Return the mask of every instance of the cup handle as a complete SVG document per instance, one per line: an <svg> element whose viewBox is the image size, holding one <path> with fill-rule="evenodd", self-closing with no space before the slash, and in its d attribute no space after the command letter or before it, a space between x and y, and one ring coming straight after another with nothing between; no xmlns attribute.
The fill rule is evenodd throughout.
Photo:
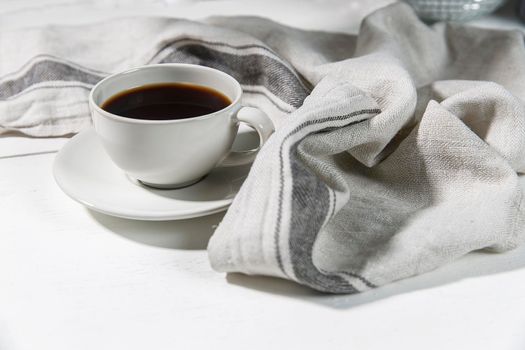
<svg viewBox="0 0 525 350"><path fill-rule="evenodd" d="M260 141L259 146L255 149L244 151L231 151L224 160L219 165L223 167L230 167L248 164L253 162L258 152L270 136L274 131L274 127L272 122L268 116L265 113L258 109L253 107L242 107L237 114L238 121L243 122L257 131Z"/></svg>

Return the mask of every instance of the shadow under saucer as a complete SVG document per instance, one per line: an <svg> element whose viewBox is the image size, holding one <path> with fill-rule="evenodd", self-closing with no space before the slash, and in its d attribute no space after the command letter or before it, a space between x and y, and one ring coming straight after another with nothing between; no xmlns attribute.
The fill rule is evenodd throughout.
<svg viewBox="0 0 525 350"><path fill-rule="evenodd" d="M170 249L191 250L202 250L206 249L209 239L224 216L225 212L190 219L167 221L145 221L126 219L111 216L87 209L92 218L108 230L126 239L142 244Z"/></svg>

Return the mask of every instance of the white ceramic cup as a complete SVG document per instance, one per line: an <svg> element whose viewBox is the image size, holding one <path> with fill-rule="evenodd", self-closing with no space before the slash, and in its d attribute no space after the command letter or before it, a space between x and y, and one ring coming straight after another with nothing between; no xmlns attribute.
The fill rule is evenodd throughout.
<svg viewBox="0 0 525 350"><path fill-rule="evenodd" d="M107 153L117 166L131 177L149 186L160 188L174 188L187 186L198 181L217 166L236 166L253 162L257 152L274 130L271 120L260 110L250 107L242 107L240 103L242 94L241 86L232 76L218 70L202 66L187 64L159 64L144 66L109 76L95 85L90 94L89 99L94 127ZM233 102L223 109L213 113L186 119L164 120L148 120L127 118L107 112L101 108L104 102L113 96L126 90L150 84L175 82L191 83L212 88L226 95ZM257 131L260 139L259 147L254 150L235 152L230 149L238 132L239 122L246 123Z"/></svg>

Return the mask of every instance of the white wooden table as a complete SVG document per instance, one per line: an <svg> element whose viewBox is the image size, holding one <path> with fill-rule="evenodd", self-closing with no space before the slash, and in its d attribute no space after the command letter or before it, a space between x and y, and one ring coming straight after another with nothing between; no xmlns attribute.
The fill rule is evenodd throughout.
<svg viewBox="0 0 525 350"><path fill-rule="evenodd" d="M525 247L506 254L475 254L430 274L403 281L359 295L343 296L321 295L289 282L270 278L218 274L209 267L205 247L214 227L221 219L221 214L199 219L156 223L118 219L88 211L65 196L54 183L51 168L55 153L68 139L33 139L9 135L0 137L0 350L197 349L201 348L266 349L525 349ZM277 10L278 1L250 1L237 4L230 1L147 1L133 7L126 1L3 0L0 4L0 30L44 23L78 23L131 14L167 15L194 18L215 14L257 14L299 27L356 32L359 18L371 9L389 1L316 0L306 3L299 0L286 1L284 10ZM478 21L478 25L523 28L520 23L506 16L494 16Z"/></svg>

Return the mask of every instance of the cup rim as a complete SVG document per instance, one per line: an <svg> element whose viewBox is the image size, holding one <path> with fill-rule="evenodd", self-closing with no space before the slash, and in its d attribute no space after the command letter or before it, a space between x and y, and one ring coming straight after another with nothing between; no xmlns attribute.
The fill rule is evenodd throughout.
<svg viewBox="0 0 525 350"><path fill-rule="evenodd" d="M242 89L239 82L230 75L217 69L205 66L183 63L163 63L157 64L145 65L133 68L117 73L112 74L106 77L93 86L89 95L89 102L92 108L98 113L103 116L117 121L134 124L146 124L150 125L155 124L175 124L211 118L235 108L238 104L242 95ZM142 70L164 68L168 69L172 67L201 70L212 72L221 75L235 85L236 95L235 99L227 106L215 112L194 117L183 119L155 120L137 119L125 117L109 112L100 107L94 100L94 92L101 87L100 86L117 77L137 71Z"/></svg>

